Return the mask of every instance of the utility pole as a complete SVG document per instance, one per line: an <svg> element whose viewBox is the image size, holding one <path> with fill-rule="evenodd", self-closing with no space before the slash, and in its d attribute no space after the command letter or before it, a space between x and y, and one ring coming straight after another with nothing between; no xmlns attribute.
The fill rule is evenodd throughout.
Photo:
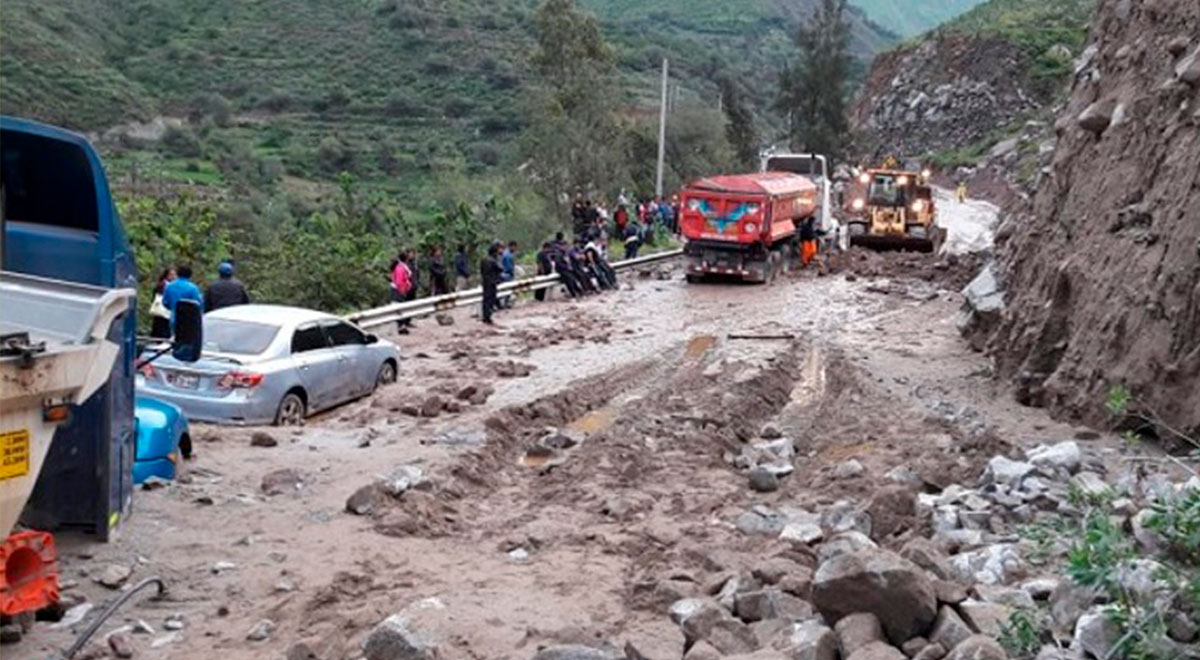
<svg viewBox="0 0 1200 660"><path fill-rule="evenodd" d="M663 183L665 148L665 135L667 108L668 76L668 60L664 57L662 68L660 112L655 192L656 196L661 197L663 193Z"/></svg>

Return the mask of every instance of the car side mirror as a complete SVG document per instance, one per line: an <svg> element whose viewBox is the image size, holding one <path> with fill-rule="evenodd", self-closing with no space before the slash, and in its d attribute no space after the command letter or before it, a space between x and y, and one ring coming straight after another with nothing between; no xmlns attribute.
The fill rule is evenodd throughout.
<svg viewBox="0 0 1200 660"><path fill-rule="evenodd" d="M203 317L201 308L198 302L190 300L181 300L176 302L174 313L174 338L172 344L172 356L182 362L195 362L200 358L203 342Z"/></svg>
<svg viewBox="0 0 1200 660"><path fill-rule="evenodd" d="M373 344L378 343L379 339L375 334L368 333L365 337L365 343L369 345L369 344Z"/></svg>

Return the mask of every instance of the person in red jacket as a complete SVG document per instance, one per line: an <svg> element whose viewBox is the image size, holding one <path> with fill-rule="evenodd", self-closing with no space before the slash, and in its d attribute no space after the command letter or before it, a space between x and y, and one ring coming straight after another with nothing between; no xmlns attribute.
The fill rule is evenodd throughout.
<svg viewBox="0 0 1200 660"><path fill-rule="evenodd" d="M411 270L407 263L407 255L406 251L401 251L393 266L391 274L391 292L393 302L403 302L410 299L414 289ZM397 322L397 331L401 334L408 334L410 322L407 318Z"/></svg>

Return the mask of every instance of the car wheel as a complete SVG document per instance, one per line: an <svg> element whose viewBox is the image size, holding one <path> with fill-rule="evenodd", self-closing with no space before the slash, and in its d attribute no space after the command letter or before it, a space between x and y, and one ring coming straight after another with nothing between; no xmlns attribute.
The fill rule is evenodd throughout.
<svg viewBox="0 0 1200 660"><path fill-rule="evenodd" d="M305 404L303 399L295 392L290 392L284 396L279 405L275 419L275 425L280 426L294 426L301 425L305 418Z"/></svg>
<svg viewBox="0 0 1200 660"><path fill-rule="evenodd" d="M385 386L396 382L397 378L397 371L395 365L391 362L387 360L380 368L377 377L376 386Z"/></svg>

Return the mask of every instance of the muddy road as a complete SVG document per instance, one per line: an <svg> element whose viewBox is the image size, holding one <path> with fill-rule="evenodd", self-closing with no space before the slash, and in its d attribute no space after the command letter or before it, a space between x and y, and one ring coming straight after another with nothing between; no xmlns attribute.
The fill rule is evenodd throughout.
<svg viewBox="0 0 1200 660"><path fill-rule="evenodd" d="M91 650L101 654L113 632L141 658L359 658L364 635L381 620L399 612L437 644L441 658L526 658L548 643L631 643L647 658L681 658L684 636L667 615L668 605L731 573L763 570L764 565L812 566L811 550L779 536L779 527L798 514L879 499L899 471L932 487L977 474L980 462L1009 446L1093 436L1017 405L957 335L958 289L974 263L968 258L853 254L839 273L793 275L770 287L721 284L689 285L672 269L627 275L620 292L579 301L523 302L487 330L462 309L451 326L425 319L400 341L406 358L399 383L296 429L195 428L196 455L179 482L136 494L133 513L114 542L98 546L85 537L59 536L66 600L102 605L139 579L158 574L170 585L164 600L137 596L102 628ZM4 658L39 658L65 646L88 618L72 625L37 623L19 644L4 647ZM908 532L902 516L877 528L881 545L900 543ZM770 476L746 469L769 453ZM131 571L115 590L100 581Z"/></svg>

